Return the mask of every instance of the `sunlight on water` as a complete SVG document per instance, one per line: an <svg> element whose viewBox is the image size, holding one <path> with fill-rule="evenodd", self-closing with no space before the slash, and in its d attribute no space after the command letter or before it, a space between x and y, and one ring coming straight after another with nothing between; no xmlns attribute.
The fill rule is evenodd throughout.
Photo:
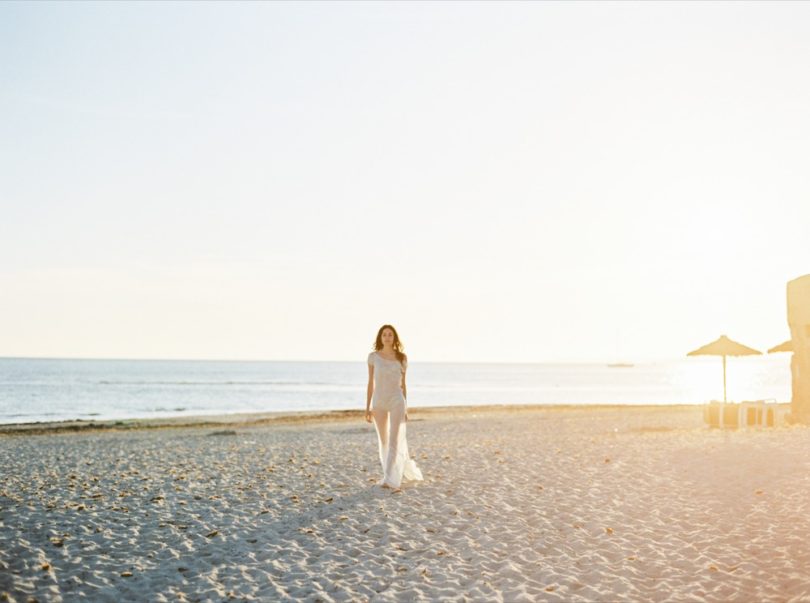
<svg viewBox="0 0 810 603"><path fill-rule="evenodd" d="M765 400L775 400L781 402L789 402L791 397L790 384L790 354L763 356L727 357L726 376L728 401ZM675 377L686 399L698 401L723 400L723 373L721 357L698 357L688 359L679 368Z"/></svg>

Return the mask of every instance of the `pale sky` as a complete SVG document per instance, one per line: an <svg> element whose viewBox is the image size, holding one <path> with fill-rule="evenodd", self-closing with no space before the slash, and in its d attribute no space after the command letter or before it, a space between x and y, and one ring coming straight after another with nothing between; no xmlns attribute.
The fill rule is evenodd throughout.
<svg viewBox="0 0 810 603"><path fill-rule="evenodd" d="M786 340L785 284L810 270L810 3L435 3L1 3L0 14L0 356L329 360L364 360L379 325L391 321L399 330L412 361L639 361L679 357L724 333L760 350Z"/></svg>

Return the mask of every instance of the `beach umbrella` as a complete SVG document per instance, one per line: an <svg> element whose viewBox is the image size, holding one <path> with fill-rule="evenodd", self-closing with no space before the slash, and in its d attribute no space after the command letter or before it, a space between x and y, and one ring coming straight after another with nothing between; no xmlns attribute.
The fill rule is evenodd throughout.
<svg viewBox="0 0 810 603"><path fill-rule="evenodd" d="M726 356L735 356L760 355L761 352L732 340L723 334L721 337L714 341L688 353L687 356L709 355L722 356L723 364L723 374L724 402L727 402L726 383Z"/></svg>
<svg viewBox="0 0 810 603"><path fill-rule="evenodd" d="M793 343L791 339L771 348L767 351L768 353L789 352L793 352Z"/></svg>

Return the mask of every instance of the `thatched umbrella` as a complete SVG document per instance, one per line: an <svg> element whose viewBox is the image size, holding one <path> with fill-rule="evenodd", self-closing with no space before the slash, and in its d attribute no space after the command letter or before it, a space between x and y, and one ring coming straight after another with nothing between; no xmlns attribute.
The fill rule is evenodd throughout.
<svg viewBox="0 0 810 603"><path fill-rule="evenodd" d="M793 345L792 338L782 343L767 350L768 353L789 352L793 352Z"/></svg>
<svg viewBox="0 0 810 603"><path fill-rule="evenodd" d="M720 338L693 351L688 353L687 356L708 355L722 356L723 362L723 374L724 402L727 402L726 383L726 356L735 356L760 355L761 352L734 341L723 335Z"/></svg>

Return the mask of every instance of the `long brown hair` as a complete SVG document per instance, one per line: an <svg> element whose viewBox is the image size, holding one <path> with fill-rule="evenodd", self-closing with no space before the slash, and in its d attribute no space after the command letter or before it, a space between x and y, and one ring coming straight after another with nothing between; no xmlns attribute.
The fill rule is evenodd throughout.
<svg viewBox="0 0 810 603"><path fill-rule="evenodd" d="M374 352L383 349L382 334L385 329L390 329L393 333L394 337L393 348L397 359L401 365L405 358L404 349L397 332L393 326L389 324L384 324L378 331L374 346Z"/></svg>

